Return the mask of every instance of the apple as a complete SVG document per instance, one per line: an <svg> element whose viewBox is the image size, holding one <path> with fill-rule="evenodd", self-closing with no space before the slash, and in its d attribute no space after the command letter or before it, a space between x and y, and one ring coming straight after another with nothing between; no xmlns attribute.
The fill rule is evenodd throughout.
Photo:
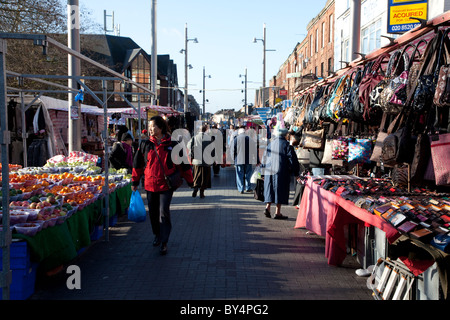
<svg viewBox="0 0 450 320"><path fill-rule="evenodd" d="M36 209L40 209L44 208L44 204L43 206L42 202L40 202L36 204Z"/></svg>
<svg viewBox="0 0 450 320"><path fill-rule="evenodd" d="M37 203L31 203L29 206L30 209L36 209L37 205Z"/></svg>
<svg viewBox="0 0 450 320"><path fill-rule="evenodd" d="M48 202L52 204L56 203L56 200L54 196L48 196L47 199Z"/></svg>

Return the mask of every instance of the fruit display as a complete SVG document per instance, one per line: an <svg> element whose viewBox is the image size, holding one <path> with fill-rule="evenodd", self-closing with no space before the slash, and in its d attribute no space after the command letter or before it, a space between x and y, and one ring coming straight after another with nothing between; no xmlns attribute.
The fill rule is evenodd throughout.
<svg viewBox="0 0 450 320"><path fill-rule="evenodd" d="M51 171L47 169L57 164L47 162L47 167L37 168L22 168L14 166L10 166L9 178L10 189L9 193L10 199L10 226L16 232L29 236L33 236L41 230L63 223L69 217L102 197L106 179L104 175L99 173L99 167L95 167L93 162L73 162L69 165L69 169L59 172ZM109 193L130 183L132 177L119 170L112 170L109 174L107 186ZM66 168L65 165L70 163L61 161L59 168ZM87 174L88 168L93 174ZM3 192L0 187L0 198ZM0 207L0 222L2 216Z"/></svg>

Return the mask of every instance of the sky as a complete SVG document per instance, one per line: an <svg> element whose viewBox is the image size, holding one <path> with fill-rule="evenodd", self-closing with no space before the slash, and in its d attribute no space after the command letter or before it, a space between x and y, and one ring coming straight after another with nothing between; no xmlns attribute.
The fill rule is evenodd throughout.
<svg viewBox="0 0 450 320"><path fill-rule="evenodd" d="M247 67L247 100L249 104L255 102L255 89L262 87L263 73L263 46L262 41L253 42L253 38L262 39L264 23L266 27L266 87L271 78L277 74L281 66L293 51L297 43L302 41L306 36L308 23L319 14L326 4L326 0L282 0L278 1L258 0L229 0L225 1L211 0L156 1L157 54L168 54L177 66L179 88L185 86L184 70L184 54L179 51L185 47L185 27L187 23L188 39L198 38L198 43L188 41L188 62L193 68L188 71L188 94L193 95L201 108L203 103L203 67L207 76L212 76L205 79L206 112L214 113L222 109L232 109L239 110L244 104L244 75ZM120 36L131 38L150 55L152 51L151 26L151 12L152 0L104 0L88 1L80 0L78 4L91 12L91 18L103 26L105 9L110 16L114 12L115 24L120 26ZM111 18L108 18L108 29L112 27Z"/></svg>

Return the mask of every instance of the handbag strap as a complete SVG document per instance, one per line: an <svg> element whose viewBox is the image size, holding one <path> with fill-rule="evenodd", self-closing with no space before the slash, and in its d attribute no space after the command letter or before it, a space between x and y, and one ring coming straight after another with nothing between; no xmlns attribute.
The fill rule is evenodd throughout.
<svg viewBox="0 0 450 320"><path fill-rule="evenodd" d="M154 150L156 154L157 157L162 169L163 173L164 176L167 181L167 176L166 176L163 164L156 149L156 148L155 146Z"/></svg>
<svg viewBox="0 0 450 320"><path fill-rule="evenodd" d="M419 59L424 56L420 54L420 52L419 48L422 43L425 43L427 46L428 42L424 39L422 39L414 45L414 49L410 57L409 66L408 64L407 70L409 71L411 68L415 60L415 57L418 52L419 55Z"/></svg>
<svg viewBox="0 0 450 320"><path fill-rule="evenodd" d="M440 66L447 63L447 57L450 50L450 47L448 35L450 31L450 29L446 29L446 30L442 32L442 36L439 49L438 58L435 68L435 75L438 76L437 73L439 73ZM443 57L445 61L441 64L441 60Z"/></svg>

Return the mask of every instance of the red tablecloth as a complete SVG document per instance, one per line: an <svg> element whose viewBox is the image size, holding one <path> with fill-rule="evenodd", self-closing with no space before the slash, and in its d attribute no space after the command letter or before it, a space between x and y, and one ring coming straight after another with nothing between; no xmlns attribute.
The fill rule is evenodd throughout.
<svg viewBox="0 0 450 320"><path fill-rule="evenodd" d="M384 231L389 242L392 243L401 235L392 225L381 218L365 210L355 206L353 202L346 200L330 191L323 189L310 178L306 183L296 221L295 228L306 228L321 236L325 237L326 241L325 255L328 259L329 265L340 265L347 255L346 244L346 239L344 231L344 226L348 224L353 224L370 225Z"/></svg>

